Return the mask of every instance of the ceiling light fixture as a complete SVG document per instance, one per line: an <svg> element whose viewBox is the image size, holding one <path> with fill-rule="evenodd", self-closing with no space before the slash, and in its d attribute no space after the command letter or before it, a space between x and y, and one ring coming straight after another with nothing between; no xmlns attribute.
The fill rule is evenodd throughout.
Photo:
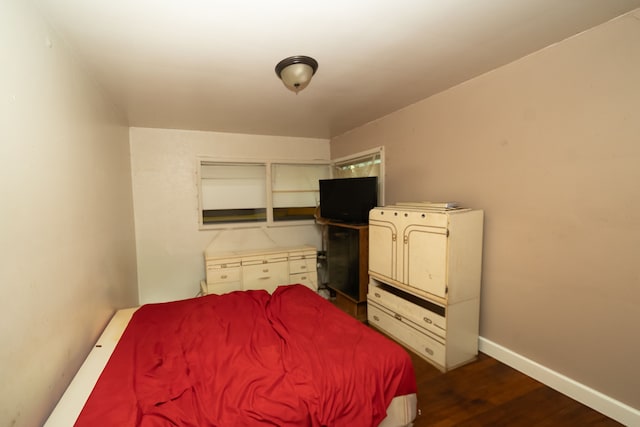
<svg viewBox="0 0 640 427"><path fill-rule="evenodd" d="M276 74L283 82L286 87L296 93L305 88L309 83L312 77L315 73L318 67L318 62L313 58L306 56L293 56L282 60L276 65L275 70Z"/></svg>

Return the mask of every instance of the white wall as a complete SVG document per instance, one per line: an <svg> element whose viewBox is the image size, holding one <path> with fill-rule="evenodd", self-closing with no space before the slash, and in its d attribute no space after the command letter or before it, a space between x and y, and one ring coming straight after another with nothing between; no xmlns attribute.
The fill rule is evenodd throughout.
<svg viewBox="0 0 640 427"><path fill-rule="evenodd" d="M481 336L629 406L640 409L640 376L636 367L640 356L640 147L640 11L628 14L333 139L330 145L333 157L385 144L387 201L454 200L485 211L485 230L481 314Z"/></svg>
<svg viewBox="0 0 640 427"><path fill-rule="evenodd" d="M0 424L31 427L41 424L56 403L115 309L137 304L135 249L127 123L106 100L69 53L66 47L23 0L3 0L0 4L0 198L0 254L3 258L0 273Z"/></svg>
<svg viewBox="0 0 640 427"><path fill-rule="evenodd" d="M203 252L212 241L222 251L229 250L310 244L320 248L320 227L313 225L293 227L255 228L238 230L198 230L197 156L208 156L221 158L303 160L329 160L329 140L300 138L143 128L131 128L130 133L137 249L139 294L141 303L166 301L194 297L199 291L199 283L205 276Z"/></svg>

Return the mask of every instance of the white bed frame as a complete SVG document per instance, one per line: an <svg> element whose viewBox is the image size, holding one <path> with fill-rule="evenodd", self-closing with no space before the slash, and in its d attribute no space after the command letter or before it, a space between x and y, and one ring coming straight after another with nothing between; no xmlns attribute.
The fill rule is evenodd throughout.
<svg viewBox="0 0 640 427"><path fill-rule="evenodd" d="M115 313L81 367L44 425L44 427L68 427L74 424L100 375L107 363L119 340L134 313L138 307L119 310ZM417 406L417 397L415 393L403 396L398 396L394 398L387 409L387 417L381 422L380 427L407 427L412 426L416 416Z"/></svg>

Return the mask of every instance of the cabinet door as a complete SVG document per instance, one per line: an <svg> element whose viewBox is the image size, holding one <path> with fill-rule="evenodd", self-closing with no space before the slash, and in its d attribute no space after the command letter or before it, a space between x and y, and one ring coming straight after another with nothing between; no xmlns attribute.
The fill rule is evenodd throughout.
<svg viewBox="0 0 640 427"><path fill-rule="evenodd" d="M329 286L333 289L339 291L357 301L360 299L360 291L359 287L360 281L360 259L359 230L356 229L330 225L328 229L327 250L327 261L329 281Z"/></svg>
<svg viewBox="0 0 640 427"><path fill-rule="evenodd" d="M271 293L280 285L289 284L289 279L288 262L282 260L281 262L265 263L261 264L242 266L243 282L243 289L247 290L264 289Z"/></svg>
<svg viewBox="0 0 640 427"><path fill-rule="evenodd" d="M380 221L371 219L369 222L369 269L370 271L391 279L397 279L396 265L397 253L397 231L396 227L392 222L386 221Z"/></svg>
<svg viewBox="0 0 640 427"><path fill-rule="evenodd" d="M447 234L446 229L433 227L415 226L405 228L403 239L405 283L412 287L444 298L446 294L447 279L446 275L447 267Z"/></svg>

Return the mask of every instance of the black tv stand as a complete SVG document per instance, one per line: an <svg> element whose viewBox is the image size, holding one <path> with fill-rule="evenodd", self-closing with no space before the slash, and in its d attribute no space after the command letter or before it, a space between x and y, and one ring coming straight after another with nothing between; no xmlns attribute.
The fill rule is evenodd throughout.
<svg viewBox="0 0 640 427"><path fill-rule="evenodd" d="M366 321L367 315L366 307L369 277L368 272L368 243L369 237L368 224L355 224L331 221L327 223L328 228L327 247L327 262L329 279L328 287L336 292L336 305L344 311L362 321Z"/></svg>

